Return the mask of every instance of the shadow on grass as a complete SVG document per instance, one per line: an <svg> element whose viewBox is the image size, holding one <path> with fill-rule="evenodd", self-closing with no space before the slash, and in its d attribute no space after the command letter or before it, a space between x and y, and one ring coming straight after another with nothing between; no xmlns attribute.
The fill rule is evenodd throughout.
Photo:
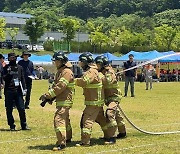
<svg viewBox="0 0 180 154"><path fill-rule="evenodd" d="M28 149L33 150L33 149L40 150L52 150L55 145L56 144L51 144L47 145L43 145L29 146ZM92 138L91 139L91 146L100 145L104 145L104 141L100 139ZM67 148L70 147L76 147L76 144L80 143L80 141L71 141L71 143L67 143Z"/></svg>
<svg viewBox="0 0 180 154"><path fill-rule="evenodd" d="M15 132L19 131L21 130L17 130L11 131L10 129L6 129L2 128L1 130L0 128L0 131L4 131Z"/></svg>

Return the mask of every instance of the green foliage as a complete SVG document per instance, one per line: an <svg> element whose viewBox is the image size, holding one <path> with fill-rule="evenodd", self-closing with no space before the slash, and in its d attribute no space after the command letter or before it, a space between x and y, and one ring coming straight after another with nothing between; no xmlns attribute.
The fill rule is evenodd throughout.
<svg viewBox="0 0 180 154"><path fill-rule="evenodd" d="M167 49L168 51L171 50L171 46L173 41L175 38L177 33L177 29L174 29L174 28L167 25L163 25L159 27L156 27L155 30L155 41L156 45L162 49L162 50L166 50Z"/></svg>
<svg viewBox="0 0 180 154"><path fill-rule="evenodd" d="M78 20L70 18L64 18L59 20L60 22L61 27L62 25L62 32L65 34L66 38L65 36L64 40L67 41L68 44L70 44L70 41L75 38L75 35L78 30L79 30L80 26L80 22ZM68 49L68 51L69 53L70 49Z"/></svg>
<svg viewBox="0 0 180 154"><path fill-rule="evenodd" d="M168 10L154 15L154 19L156 24L156 26L160 26L164 24L166 24L173 27L180 26L180 9L177 9L173 10Z"/></svg>
<svg viewBox="0 0 180 154"><path fill-rule="evenodd" d="M43 45L44 49L44 50L49 51L53 51L53 41L48 40L46 41L45 41Z"/></svg>
<svg viewBox="0 0 180 154"><path fill-rule="evenodd" d="M5 19L4 18L0 18L0 41L3 41L5 38L5 33L4 28L6 24L5 23Z"/></svg>
<svg viewBox="0 0 180 154"><path fill-rule="evenodd" d="M24 35L25 33L28 37L29 35L29 39L32 44L38 43L37 42L38 38L40 38L44 33L46 29L46 23L42 18L36 17L34 18L32 18L28 20L26 20L26 25L24 27Z"/></svg>

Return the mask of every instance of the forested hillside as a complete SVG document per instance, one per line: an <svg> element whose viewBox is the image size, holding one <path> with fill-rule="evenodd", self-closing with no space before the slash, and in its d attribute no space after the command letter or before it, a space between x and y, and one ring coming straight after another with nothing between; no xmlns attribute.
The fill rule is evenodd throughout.
<svg viewBox="0 0 180 154"><path fill-rule="evenodd" d="M155 13L159 13L164 11L167 10L179 9L180 7L180 0L1 0L0 3L0 11L4 11L13 12L18 10L19 11L29 13L34 13L37 11L51 11L53 10L60 15L66 15L75 16L82 19L94 18L99 16L108 17L112 14L117 14L115 15L119 16L123 14L134 14L142 16L151 16L155 14Z"/></svg>

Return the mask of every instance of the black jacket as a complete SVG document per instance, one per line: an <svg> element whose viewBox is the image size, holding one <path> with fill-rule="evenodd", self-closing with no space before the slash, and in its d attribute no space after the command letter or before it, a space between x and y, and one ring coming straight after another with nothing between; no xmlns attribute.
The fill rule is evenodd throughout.
<svg viewBox="0 0 180 154"><path fill-rule="evenodd" d="M2 79L3 79L2 75L3 77L3 67L0 61L0 84L4 83L3 82Z"/></svg>
<svg viewBox="0 0 180 154"><path fill-rule="evenodd" d="M5 84L5 86L4 91L9 90L20 90L21 92L21 86L19 85L20 86L15 86L14 81L14 79L18 79L21 82L23 89L26 89L25 81L24 77L23 70L22 66L21 66L17 64L13 66L12 66L9 64L5 66L3 70L4 70L3 73L3 77Z"/></svg>

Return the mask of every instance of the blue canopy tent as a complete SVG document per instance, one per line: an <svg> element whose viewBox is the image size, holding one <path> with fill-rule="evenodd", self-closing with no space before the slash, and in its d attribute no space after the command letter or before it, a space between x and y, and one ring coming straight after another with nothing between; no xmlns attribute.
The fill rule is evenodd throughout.
<svg viewBox="0 0 180 154"><path fill-rule="evenodd" d="M103 54L106 58L107 57L110 62L112 62L114 60L118 60L120 58L116 56L115 56L112 54L108 52L107 52Z"/></svg>
<svg viewBox="0 0 180 154"><path fill-rule="evenodd" d="M180 54L178 55L172 56L165 58L164 58L160 60L159 61L159 62L164 63L172 63L172 62L176 63L180 63ZM175 52L173 51L168 51L170 52L165 52L162 54L166 55L175 54Z"/></svg>

